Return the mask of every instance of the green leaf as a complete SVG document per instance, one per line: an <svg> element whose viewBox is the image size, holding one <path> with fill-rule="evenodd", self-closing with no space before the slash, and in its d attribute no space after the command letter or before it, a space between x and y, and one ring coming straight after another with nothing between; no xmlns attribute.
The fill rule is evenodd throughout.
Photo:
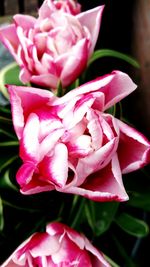
<svg viewBox="0 0 150 267"><path fill-rule="evenodd" d="M137 237L145 237L149 232L149 228L147 224L143 221L136 218L126 213L122 213L117 217L115 221L120 228L129 234L134 236Z"/></svg>
<svg viewBox="0 0 150 267"><path fill-rule="evenodd" d="M16 191L18 191L18 188L14 185L10 179L9 170L7 170L1 178L0 181L0 187L2 188L6 188L4 189L8 188L12 189Z"/></svg>
<svg viewBox="0 0 150 267"><path fill-rule="evenodd" d="M59 97L63 96L63 93L64 89L63 89L61 81L59 79L57 86L57 96Z"/></svg>
<svg viewBox="0 0 150 267"><path fill-rule="evenodd" d="M0 172L5 168L12 164L17 158L18 160L18 155L10 156L8 153L7 155L3 155L3 157L0 157Z"/></svg>
<svg viewBox="0 0 150 267"><path fill-rule="evenodd" d="M140 66L138 62L132 57L123 53L113 50L107 49L99 49L101 50L96 50L93 54L88 63L88 66L90 66L94 61L103 57L114 57L125 61L133 66L137 68L140 68Z"/></svg>
<svg viewBox="0 0 150 267"><path fill-rule="evenodd" d="M87 221L93 232L95 232L96 224L95 214L94 205L89 205L89 203L86 203L85 208L85 213Z"/></svg>
<svg viewBox="0 0 150 267"><path fill-rule="evenodd" d="M113 106L106 110L106 113L108 113L114 116L116 115L116 105Z"/></svg>
<svg viewBox="0 0 150 267"><path fill-rule="evenodd" d="M16 63L17 62L14 62L9 64L3 68L2 69L0 72L0 89L4 96L8 99L9 99L9 96L7 90L5 86L5 84L11 84L20 85L24 85L19 79L20 68L19 67Z"/></svg>
<svg viewBox="0 0 150 267"><path fill-rule="evenodd" d="M77 79L76 79L74 84L74 88L76 88L80 86L80 82L79 78Z"/></svg>
<svg viewBox="0 0 150 267"><path fill-rule="evenodd" d="M3 213L3 206L1 196L0 198L0 231L2 231L4 226L4 222Z"/></svg>
<svg viewBox="0 0 150 267"><path fill-rule="evenodd" d="M71 226L73 228L77 228L80 224L82 220L83 212L86 199L84 198L78 198L78 202L81 202L79 203L80 205L77 212L74 217L72 221Z"/></svg>
<svg viewBox="0 0 150 267"><path fill-rule="evenodd" d="M0 107L0 112L2 112L10 115L11 113L11 112L10 108L5 107L1 106Z"/></svg>
<svg viewBox="0 0 150 267"><path fill-rule="evenodd" d="M88 200L85 206L85 213L87 221L93 232L96 236L100 236L102 234L106 231L107 231L111 224L114 219L116 213L119 205L117 202L103 203L101 203L95 202Z"/></svg>
<svg viewBox="0 0 150 267"><path fill-rule="evenodd" d="M2 116L0 116L0 122L5 124L12 125L12 120Z"/></svg>
<svg viewBox="0 0 150 267"><path fill-rule="evenodd" d="M6 137L8 137L12 139L16 140L16 136L7 131L6 131L2 129L0 129L0 135L2 135ZM4 146L4 145L3 144L3 146Z"/></svg>
<svg viewBox="0 0 150 267"><path fill-rule="evenodd" d="M104 255L105 259L111 264L111 267L121 267L119 265L115 263L112 259L105 254Z"/></svg>
<svg viewBox="0 0 150 267"><path fill-rule="evenodd" d="M127 248L125 247L124 249L124 247L116 237L113 233L112 235L113 243L115 246L118 252L124 260L124 266L129 267L136 267L130 256L128 254L126 250Z"/></svg>
<svg viewBox="0 0 150 267"><path fill-rule="evenodd" d="M150 196L149 192L143 192L145 193L137 192L132 192L131 191L129 200L127 204L133 207L140 208L146 211L150 211Z"/></svg>
<svg viewBox="0 0 150 267"><path fill-rule="evenodd" d="M7 146L5 147L18 146L19 144L19 142L17 141L9 141L5 142L0 142L0 147L4 147Z"/></svg>

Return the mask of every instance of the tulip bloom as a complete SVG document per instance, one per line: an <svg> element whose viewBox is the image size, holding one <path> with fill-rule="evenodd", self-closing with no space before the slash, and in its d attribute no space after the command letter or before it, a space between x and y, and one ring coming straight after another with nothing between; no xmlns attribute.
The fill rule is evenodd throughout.
<svg viewBox="0 0 150 267"><path fill-rule="evenodd" d="M49 15L53 12L58 11L56 10L60 10L62 11L70 14L75 15L79 14L81 11L81 6L77 1L71 0L45 0L42 6L39 11L39 14L43 17L44 14L46 14L46 18L48 13L49 13ZM44 17L45 19L45 16Z"/></svg>
<svg viewBox="0 0 150 267"><path fill-rule="evenodd" d="M56 89L60 81L64 88L72 83L83 71L86 67L89 58L92 54L94 50L98 36L100 27L102 14L104 6L100 6L73 16L70 7L70 6L73 1L59 1L45 0L39 11L39 15L37 19L31 16L23 15L16 15L13 17L14 23L6 27L0 29L0 39L13 56L16 61L19 65L21 69L20 78L23 83L31 82L32 83L47 88ZM77 9L73 8L74 12L73 13L79 13L76 11L79 9L77 4Z"/></svg>
<svg viewBox="0 0 150 267"><path fill-rule="evenodd" d="M109 263L105 260L103 254L94 247L84 235L80 234L74 230L60 223L55 222L47 225L46 232L33 234L33 235L16 249L16 250L9 258L1 267L20 267L18 266L27 267L34 267L38 266L43 267L57 267L61 266L70 267L104 267L110 267Z"/></svg>
<svg viewBox="0 0 150 267"><path fill-rule="evenodd" d="M59 99L52 92L30 87L18 87L14 85L8 86L9 90L12 109L13 124L20 143L20 157L22 158L23 164L17 172L17 180L21 188L22 194L31 194L44 191L55 190L66 193L71 193L80 195L96 201L126 201L128 197L125 191L122 180L122 173L127 173L136 170L140 168L149 162L150 144L144 136L131 127L117 119L108 113L107 110L130 93L135 90L136 86L129 77L129 76L119 71L115 71L110 74L85 84L71 91Z"/></svg>

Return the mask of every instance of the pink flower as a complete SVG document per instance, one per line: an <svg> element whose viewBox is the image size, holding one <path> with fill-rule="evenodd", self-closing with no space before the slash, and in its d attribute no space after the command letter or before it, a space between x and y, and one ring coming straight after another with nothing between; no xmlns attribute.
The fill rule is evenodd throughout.
<svg viewBox="0 0 150 267"><path fill-rule="evenodd" d="M67 226L60 223L55 222L47 225L46 232L33 234L32 236L17 248L15 252L11 255L7 261L0 266L3 267L20 267L18 266L27 267L34 267L38 266L43 267L57 267L61 266L70 267L104 267L110 267L109 263L105 260L103 254L94 247L84 235L80 234Z"/></svg>
<svg viewBox="0 0 150 267"><path fill-rule="evenodd" d="M62 10L62 11L70 14L75 15L79 14L81 11L81 5L74 0L53 0L55 1L49 0L45 0L42 6L39 11L40 14L43 18L48 17L50 16L52 12L54 12L58 10Z"/></svg>
<svg viewBox="0 0 150 267"><path fill-rule="evenodd" d="M57 3L50 0L45 0L39 11L39 16L37 19L31 16L23 15L14 15L14 23L6 27L0 29L0 39L13 56L21 68L20 77L21 81L24 83L30 82L47 88L56 89L60 80L63 87L70 85L82 72L86 66L89 58L93 53L99 32L102 14L104 6L100 6L82 13L78 14L75 16L71 14L71 5L73 5L73 1L61 1ZM63 12L64 10L68 12Z"/></svg>
<svg viewBox="0 0 150 267"><path fill-rule="evenodd" d="M140 168L149 162L150 144L143 135L139 133L134 129L107 113L107 110L130 93L135 90L136 86L126 74L118 71L115 71L110 74L85 84L76 89L72 90L61 98L57 98L51 92L35 88L25 87L9 86L10 99L12 107L13 121L16 133L20 141L20 156L23 160L23 164L20 168L17 174L17 180L20 185L22 193L27 194L37 193L42 191L55 190L66 193L71 193L80 195L96 201L126 201L128 197L125 191L122 180L122 173L127 173L136 170Z"/></svg>

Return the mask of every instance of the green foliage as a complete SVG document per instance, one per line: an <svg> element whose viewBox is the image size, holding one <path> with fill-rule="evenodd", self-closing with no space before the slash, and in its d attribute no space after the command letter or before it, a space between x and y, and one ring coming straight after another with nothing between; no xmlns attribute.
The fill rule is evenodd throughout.
<svg viewBox="0 0 150 267"><path fill-rule="evenodd" d="M91 228L95 236L99 236L108 230L115 217L116 213L118 209L119 205L117 202L103 203L99 203L88 200L85 206L85 215L89 225Z"/></svg>
<svg viewBox="0 0 150 267"><path fill-rule="evenodd" d="M4 96L8 99L9 97L7 90L8 89L4 86L7 84L22 85L24 84L19 80L19 75L20 69L18 65L17 66L16 62L14 62L9 64L0 71L0 90Z"/></svg>
<svg viewBox="0 0 150 267"><path fill-rule="evenodd" d="M9 106L4 106L6 107L0 107L0 126L1 124L0 133L0 141L1 139L0 146L1 151L0 156L0 173L5 169L7 168L18 159L18 141L17 139L13 128L11 115Z"/></svg>
<svg viewBox="0 0 150 267"><path fill-rule="evenodd" d="M120 59L124 61L125 61L133 66L133 67L138 68L140 67L139 63L132 57L123 53L113 50L107 49L99 49L101 50L96 50L91 57L88 63L88 67L96 60L97 60L103 57L112 57Z"/></svg>
<svg viewBox="0 0 150 267"><path fill-rule="evenodd" d="M145 237L149 232L149 228L147 224L142 220L140 220L126 213L122 213L116 218L116 222L119 227L126 232L131 235L138 237Z"/></svg>
<svg viewBox="0 0 150 267"><path fill-rule="evenodd" d="M129 205L136 208L140 208L144 210L145 211L146 211L150 212L150 193L148 192L131 192L130 196L131 194L131 196L129 200L128 205Z"/></svg>
<svg viewBox="0 0 150 267"><path fill-rule="evenodd" d="M15 185L11 180L10 175L10 170L8 169L3 173L5 174L1 175L0 184L0 188L6 189L7 188L12 189L16 191L18 191L17 187Z"/></svg>

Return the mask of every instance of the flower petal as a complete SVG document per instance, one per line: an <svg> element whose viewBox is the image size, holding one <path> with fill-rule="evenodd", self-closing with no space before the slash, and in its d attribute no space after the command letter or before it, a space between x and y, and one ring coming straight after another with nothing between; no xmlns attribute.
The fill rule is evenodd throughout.
<svg viewBox="0 0 150 267"><path fill-rule="evenodd" d="M76 167L77 177L78 177L78 181L77 185L80 186L85 180L88 176L95 172L100 170L106 166L111 161L112 157L116 151L117 150L118 142L118 137L114 138L105 145L88 156L84 158L79 159L78 163Z"/></svg>
<svg viewBox="0 0 150 267"><path fill-rule="evenodd" d="M46 73L48 74L33 75L30 80L32 83L37 84L40 86L43 86L41 87L45 86L52 89L54 88L58 88L57 87L59 81L58 77L57 77L54 75L50 73Z"/></svg>
<svg viewBox="0 0 150 267"><path fill-rule="evenodd" d="M104 7L105 6L99 6L97 7L92 9L84 12L82 12L76 16L80 22L84 27L88 28L91 34L91 45L89 55L91 55L94 50L98 36L100 28L102 16L103 11Z"/></svg>
<svg viewBox="0 0 150 267"><path fill-rule="evenodd" d="M18 36L17 38L16 28L14 24L12 24L7 26L6 26L2 28L1 26L0 31L0 40L5 46L13 56L18 63L21 62L17 56L17 53L19 41Z"/></svg>
<svg viewBox="0 0 150 267"><path fill-rule="evenodd" d="M28 116L28 115L36 109L40 107L44 106L54 100L55 96L50 92L46 90L39 89L31 87L18 86L12 85L7 85L8 91L10 95L10 99L12 111L13 122L15 130L19 139L21 138L24 125L24 120L25 122Z"/></svg>
<svg viewBox="0 0 150 267"><path fill-rule="evenodd" d="M30 241L30 246L28 248L31 254L35 259L35 257L46 256L50 256L58 251L59 251L60 247L59 238L58 236L52 237L54 236L50 236L46 233L39 233L34 235Z"/></svg>
<svg viewBox="0 0 150 267"><path fill-rule="evenodd" d="M117 103L135 90L137 86L136 85L127 74L124 73L119 71L114 71L110 74L112 75L110 83L101 89L101 90L105 95L105 106L104 110L108 109L109 108Z"/></svg>
<svg viewBox="0 0 150 267"><path fill-rule="evenodd" d="M41 20L42 20L46 18L50 17L51 13L56 9L54 4L52 0L45 0L38 11L40 21Z"/></svg>
<svg viewBox="0 0 150 267"><path fill-rule="evenodd" d="M27 162L23 164L18 171L16 177L17 181L21 187L22 187L30 182L32 178L33 174L35 170L35 165L33 163Z"/></svg>
<svg viewBox="0 0 150 267"><path fill-rule="evenodd" d="M97 267L99 266L99 262L101 262L101 263L100 267L111 267L107 261L105 259L102 252L98 251L89 241L86 237L84 237L85 245L85 249L88 251L92 254L91 256L92 262L92 266L94 267L98 266Z"/></svg>
<svg viewBox="0 0 150 267"><path fill-rule="evenodd" d="M101 92L101 94L104 94L105 100L105 105L103 109L104 110L100 109L103 105L100 105L99 109L97 105L97 108L99 110L101 111L105 110L112 106L118 102L131 93L135 90L137 86L136 86L128 75L120 71L113 71L113 72L107 75L105 75L94 80L86 83L64 95L63 97L56 100L55 105L59 105L64 104L68 102L76 97L81 97L82 94L84 94L96 91L97 92Z"/></svg>
<svg viewBox="0 0 150 267"><path fill-rule="evenodd" d="M63 87L65 87L72 83L79 75L84 69L86 67L88 55L88 41L87 39L83 39L77 43L71 50L69 54L68 52L68 56L67 60L63 66L63 68L60 77Z"/></svg>
<svg viewBox="0 0 150 267"><path fill-rule="evenodd" d="M68 154L67 149L65 145L61 143L58 143L55 147L52 156L46 157L43 160L40 164L39 167L40 173L43 174L44 180L50 181L51 183L55 184L59 187L63 188L65 186L68 176Z"/></svg>
<svg viewBox="0 0 150 267"><path fill-rule="evenodd" d="M39 142L40 126L39 117L34 113L30 113L26 122L26 124L24 128L22 137L20 143L20 156L23 160L24 161L30 161L36 163L39 161L39 156L40 158L39 151L40 146Z"/></svg>
<svg viewBox="0 0 150 267"><path fill-rule="evenodd" d="M138 131L119 120L117 120L118 125L120 129L120 140L118 150L118 154L121 168L123 173L126 173L131 172L140 168L144 167L145 165L150 163L150 142L140 133Z"/></svg>
<svg viewBox="0 0 150 267"><path fill-rule="evenodd" d="M80 195L95 201L103 202L106 201L119 201L119 202L128 200L128 196L123 186L120 168L118 160L116 154L113 158L111 163L110 163L104 168L99 171L94 173L89 176L85 182L79 187L73 186L69 188L69 187L64 190L65 193L70 193Z"/></svg>
<svg viewBox="0 0 150 267"><path fill-rule="evenodd" d="M14 23L15 21L16 26L20 26L21 28L25 30L29 30L34 27L34 25L36 22L36 18L32 16L26 15L16 14L18 15L14 15L13 17Z"/></svg>

